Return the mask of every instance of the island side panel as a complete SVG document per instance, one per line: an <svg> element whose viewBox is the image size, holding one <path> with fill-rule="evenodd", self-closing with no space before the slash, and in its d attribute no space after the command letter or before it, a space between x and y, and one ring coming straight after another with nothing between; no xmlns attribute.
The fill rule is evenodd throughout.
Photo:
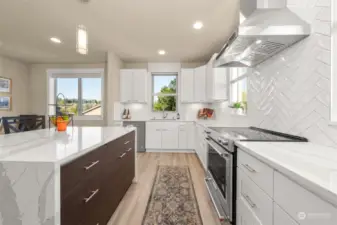
<svg viewBox="0 0 337 225"><path fill-rule="evenodd" d="M0 162L0 225L60 225L60 211L59 168L52 163L28 162Z"/></svg>

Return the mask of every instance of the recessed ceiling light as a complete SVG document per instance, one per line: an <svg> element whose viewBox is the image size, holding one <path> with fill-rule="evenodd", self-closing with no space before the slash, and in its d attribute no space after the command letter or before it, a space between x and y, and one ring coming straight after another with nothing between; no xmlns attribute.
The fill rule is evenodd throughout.
<svg viewBox="0 0 337 225"><path fill-rule="evenodd" d="M166 53L166 51L164 50L159 50L158 53L160 55L165 55Z"/></svg>
<svg viewBox="0 0 337 225"><path fill-rule="evenodd" d="M196 21L193 26L193 28L198 30L202 28L203 27L203 23L200 21Z"/></svg>
<svg viewBox="0 0 337 225"><path fill-rule="evenodd" d="M59 44L63 42L58 38L56 37L51 37L50 40L55 43Z"/></svg>

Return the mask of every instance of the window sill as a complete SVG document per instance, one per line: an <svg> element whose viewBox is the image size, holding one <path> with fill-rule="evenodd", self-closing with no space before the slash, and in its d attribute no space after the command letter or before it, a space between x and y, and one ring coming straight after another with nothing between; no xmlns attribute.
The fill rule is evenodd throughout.
<svg viewBox="0 0 337 225"><path fill-rule="evenodd" d="M237 116L242 117L243 116L247 116L247 112L244 112L241 110L232 109L231 115L233 116Z"/></svg>
<svg viewBox="0 0 337 225"><path fill-rule="evenodd" d="M102 121L104 120L103 116L74 116L74 120L77 121L75 120L80 121L91 121L89 120L94 121Z"/></svg>

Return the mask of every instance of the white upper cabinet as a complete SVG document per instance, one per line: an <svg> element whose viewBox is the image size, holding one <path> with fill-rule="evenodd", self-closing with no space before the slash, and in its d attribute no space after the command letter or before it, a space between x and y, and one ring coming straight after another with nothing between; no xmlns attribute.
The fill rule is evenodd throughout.
<svg viewBox="0 0 337 225"><path fill-rule="evenodd" d="M180 79L180 87L181 85L180 92L181 102L184 103L194 103L207 102L206 95L206 66L202 66L194 69L183 69L181 70Z"/></svg>
<svg viewBox="0 0 337 225"><path fill-rule="evenodd" d="M133 83L133 71L131 70L121 70L120 73L120 101L122 102L126 102L130 101L133 97L132 87Z"/></svg>
<svg viewBox="0 0 337 225"><path fill-rule="evenodd" d="M207 93L207 99L209 102L220 101L224 101L228 100L229 76L229 68L213 68L213 63L215 59L216 55L215 53L212 58L207 65L207 75L206 79Z"/></svg>
<svg viewBox="0 0 337 225"><path fill-rule="evenodd" d="M206 102L206 66L200 66L202 67L195 68L194 73L194 94L195 102Z"/></svg>
<svg viewBox="0 0 337 225"><path fill-rule="evenodd" d="M194 69L182 69L181 72L180 76L181 76L180 82L181 90L180 94L181 102L189 103L190 102L194 102Z"/></svg>
<svg viewBox="0 0 337 225"><path fill-rule="evenodd" d="M134 102L142 103L146 103L147 101L147 70L141 69L122 69L124 70L120 70L120 101L124 103L136 103Z"/></svg>

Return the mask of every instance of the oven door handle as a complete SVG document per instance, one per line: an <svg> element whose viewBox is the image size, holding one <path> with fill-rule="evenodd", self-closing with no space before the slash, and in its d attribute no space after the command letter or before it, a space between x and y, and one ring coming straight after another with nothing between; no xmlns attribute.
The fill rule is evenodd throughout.
<svg viewBox="0 0 337 225"><path fill-rule="evenodd" d="M206 139L206 142L220 155L227 160L229 160L230 154L228 153L224 153L218 150L218 147L216 146L212 143L210 142L213 140L209 139Z"/></svg>

